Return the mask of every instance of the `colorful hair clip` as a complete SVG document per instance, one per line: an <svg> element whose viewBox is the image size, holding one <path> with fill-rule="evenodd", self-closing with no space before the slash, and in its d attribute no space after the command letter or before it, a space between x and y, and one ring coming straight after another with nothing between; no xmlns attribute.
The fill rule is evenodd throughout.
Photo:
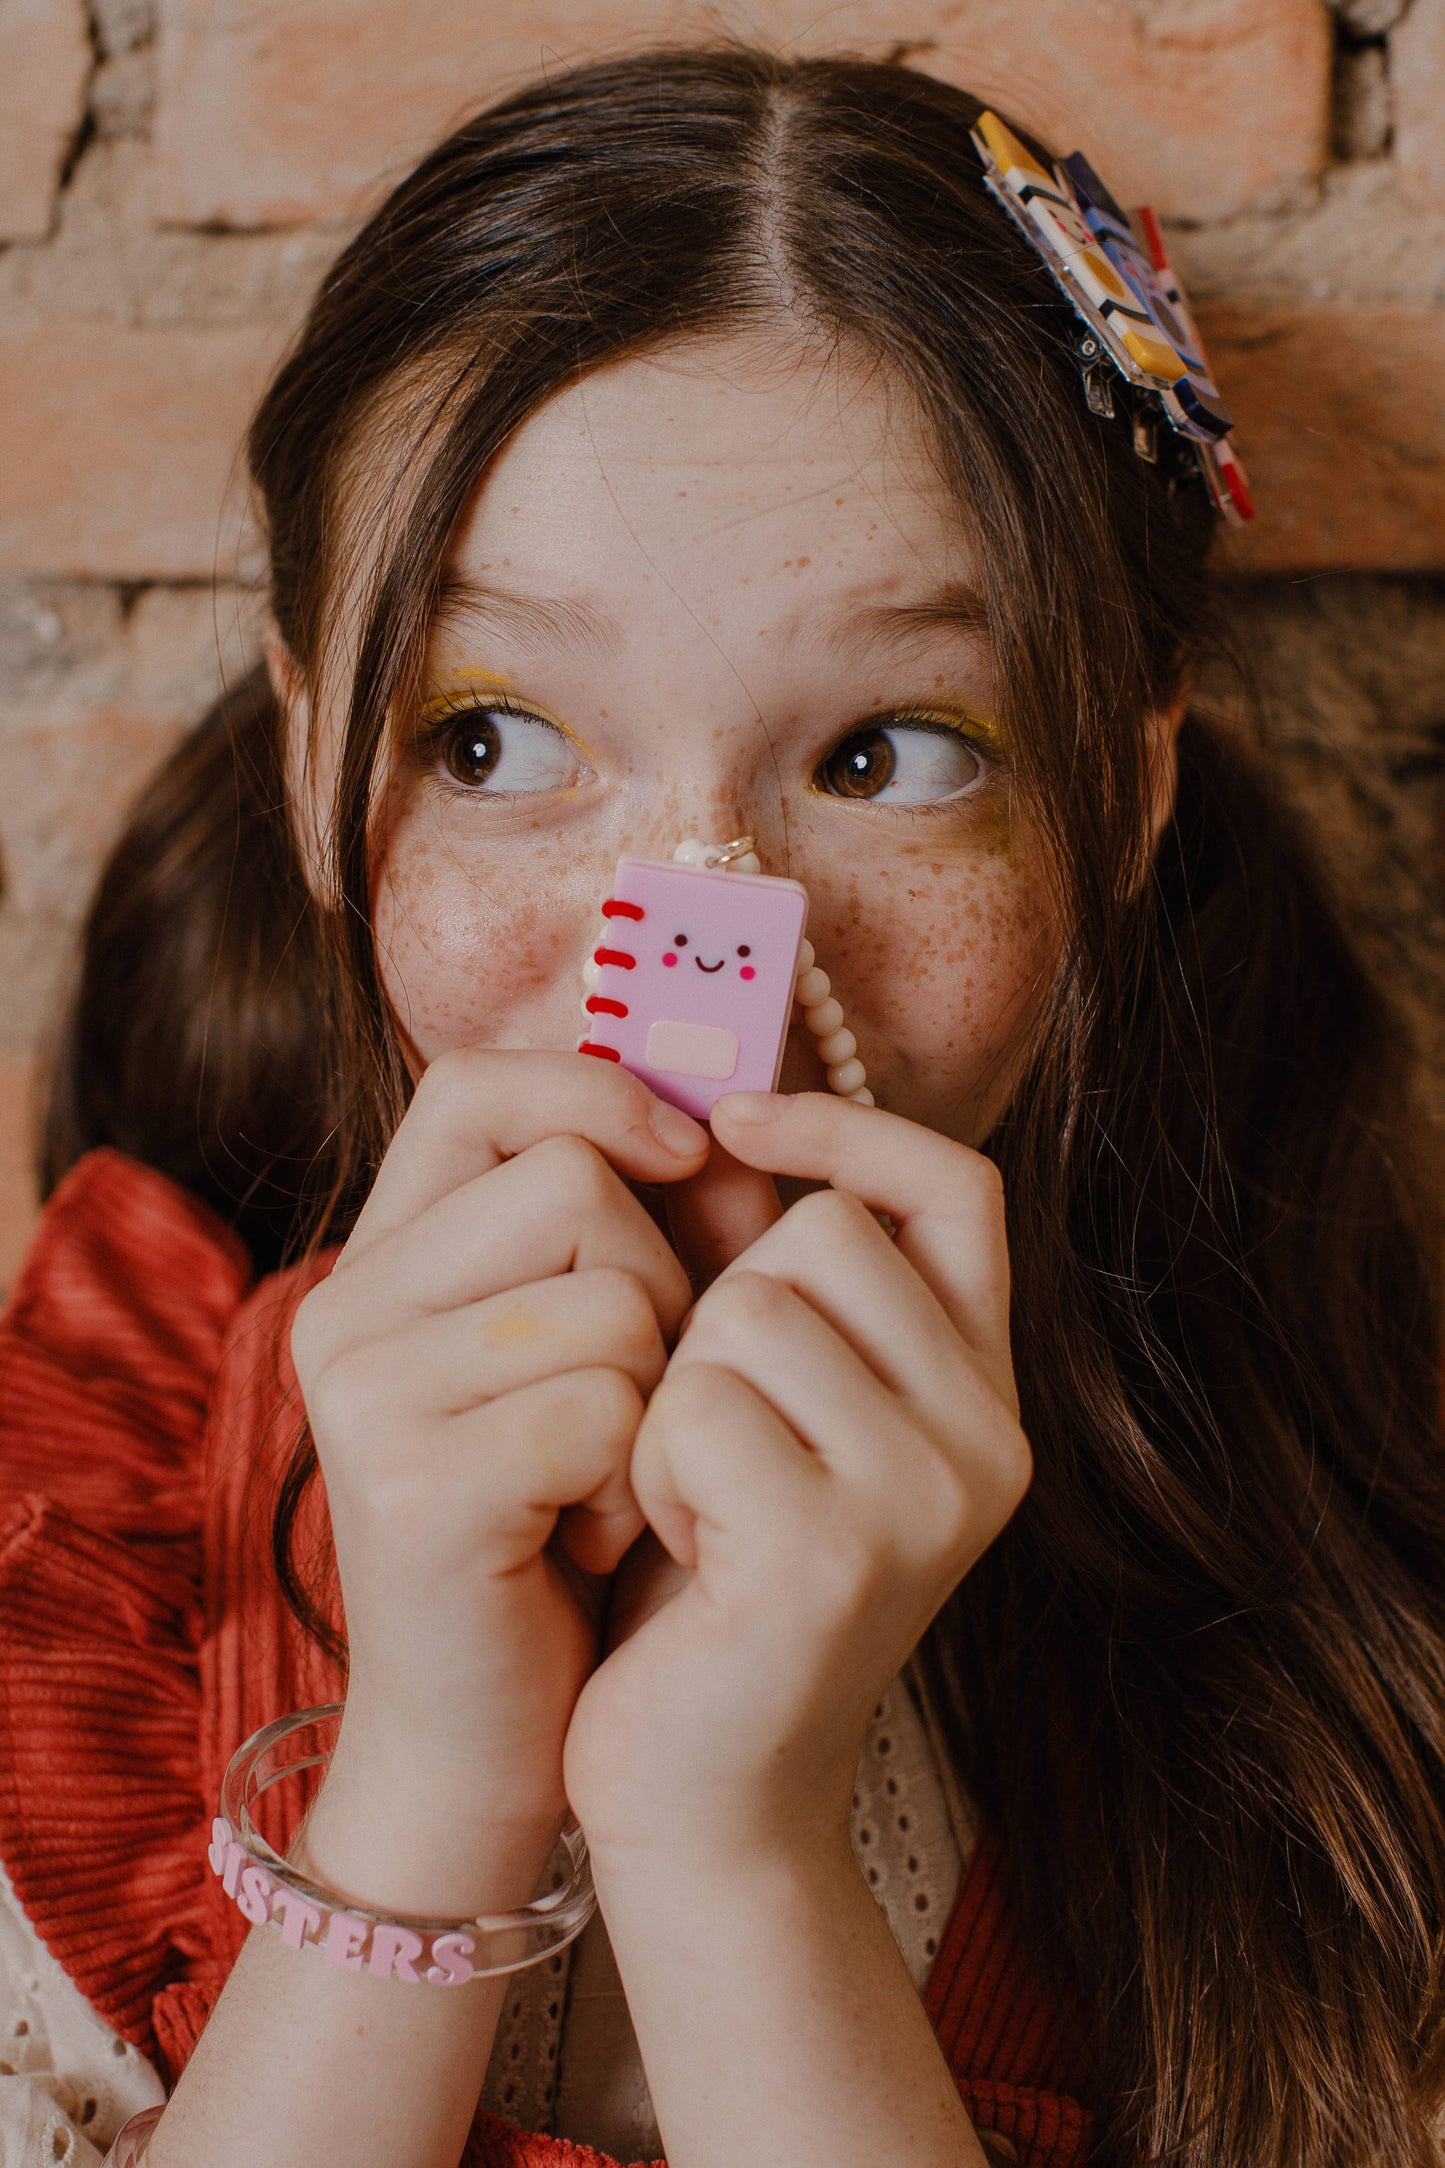
<svg viewBox="0 0 1445 2168"><path fill-rule="evenodd" d="M1157 411L1161 409L1175 432L1189 442L1216 507L1236 524L1256 516L1242 466L1228 442L1233 420L1214 383L1203 347L1177 278L1169 267L1157 221L1146 207L1137 212L1138 231L1082 153L1073 153L1059 165L1047 168L995 114L986 110L971 133L990 190L1044 262L1086 326L1079 350L1089 410L1108 418L1116 411L1108 363L1150 404L1133 406L1134 448L1151 463L1158 458Z"/></svg>

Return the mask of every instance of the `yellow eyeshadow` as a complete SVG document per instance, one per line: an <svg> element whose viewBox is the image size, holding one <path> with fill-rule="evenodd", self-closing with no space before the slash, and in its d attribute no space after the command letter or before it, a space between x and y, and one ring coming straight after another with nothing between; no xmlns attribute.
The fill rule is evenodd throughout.
<svg viewBox="0 0 1445 2168"><path fill-rule="evenodd" d="M516 694L514 682L498 674L479 671L461 671L450 675L438 683L425 700L421 712L422 723L429 723L444 715L463 698L482 692L492 692L512 697Z"/></svg>
<svg viewBox="0 0 1445 2168"><path fill-rule="evenodd" d="M423 728L442 720L452 712L488 693L499 695L550 724L571 742L590 764L594 759L591 750L578 734L540 703L521 695L514 680L500 674L478 670L464 670L451 673L432 690L423 702L419 720Z"/></svg>
<svg viewBox="0 0 1445 2168"><path fill-rule="evenodd" d="M899 719L939 723L977 742L993 757L1001 758L1004 751L1004 738L1002 730L994 719L971 709L954 707L943 703L913 705L895 711Z"/></svg>

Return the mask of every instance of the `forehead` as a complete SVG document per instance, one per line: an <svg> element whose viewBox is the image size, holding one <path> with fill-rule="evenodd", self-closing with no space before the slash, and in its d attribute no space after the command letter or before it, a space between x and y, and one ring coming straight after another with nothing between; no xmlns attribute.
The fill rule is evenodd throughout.
<svg viewBox="0 0 1445 2168"><path fill-rule="evenodd" d="M516 432L475 497L454 541L449 571L463 585L569 599L597 643L639 617L695 612L698 630L720 629L732 620L794 618L885 603L924 584L965 584L975 563L965 526L914 401L872 362L841 352L754 338L702 343L610 365L558 393Z"/></svg>

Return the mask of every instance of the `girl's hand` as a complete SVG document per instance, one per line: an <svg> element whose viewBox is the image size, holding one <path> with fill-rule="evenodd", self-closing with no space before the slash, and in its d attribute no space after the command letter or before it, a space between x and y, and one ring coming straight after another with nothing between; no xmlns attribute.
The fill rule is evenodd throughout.
<svg viewBox="0 0 1445 2168"><path fill-rule="evenodd" d="M587 1577L608 1574L644 1524L627 1473L639 1422L691 1293L685 1272L622 1176L663 1184L695 1172L708 1151L707 1133L619 1068L571 1055L481 1051L446 1056L427 1070L336 1269L300 1305L292 1345L328 1496L351 1652L346 1716L328 1787L347 1768L351 1797L394 1796L439 1831L454 1827L458 1846L551 1840L564 1813L562 1745L577 1693L596 1659L601 1588Z"/></svg>
<svg viewBox="0 0 1445 2168"><path fill-rule="evenodd" d="M642 1848L705 1859L808 1846L846 1827L859 1753L873 1707L955 1585L1016 1509L1031 1475L1010 1364L1008 1267L1000 1179L982 1156L899 1117L817 1095L737 1095L714 1108L717 1136L734 1158L771 1173L827 1178L833 1187L799 1201L724 1271L697 1303L637 1434L632 1489L672 1563L652 1572L647 1537L614 1581L614 1649L581 1691L566 1742L567 1793L598 1855ZM890 1214L896 1240L871 1216Z"/></svg>

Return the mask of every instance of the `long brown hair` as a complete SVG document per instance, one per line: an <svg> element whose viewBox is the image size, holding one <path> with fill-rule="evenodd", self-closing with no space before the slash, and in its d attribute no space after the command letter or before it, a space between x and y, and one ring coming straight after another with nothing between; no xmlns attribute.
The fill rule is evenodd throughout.
<svg viewBox="0 0 1445 2168"><path fill-rule="evenodd" d="M51 1108L46 1180L104 1141L168 1171L229 1214L266 1266L295 1244L341 1237L407 1100L408 1078L376 974L369 911L368 798L388 715L407 702L452 529L487 462L554 390L618 356L791 313L804 328L866 350L919 402L977 533L1014 775L1044 833L1068 939L1030 1070L991 1143L1009 1190L1019 1380L1038 1472L1023 1509L931 1627L923 1649L966 1781L999 1824L1033 1942L1095 2019L1100 2161L1205 2168L1425 2168L1439 2083L1445 1902L1445 1626L1438 1248L1410 1156L1405 1057L1393 1021L1345 941L1293 826L1235 745L1192 719L1182 729L1177 819L1149 863L1147 725L1208 637L1211 511L1171 438L1154 466L1134 456L1126 399L1111 422L1085 409L1071 312L983 188L968 136L976 101L906 68L725 50L664 51L566 73L477 117L422 163L340 258L252 427L249 455L269 526L276 624L308 682L334 667L343 594L354 613L349 720L318 903L286 821L278 715L259 675L214 712L151 789L103 882ZM276 1512L277 1570L299 1617L329 1630L290 1553L297 1504L316 1467L303 1440Z"/></svg>

